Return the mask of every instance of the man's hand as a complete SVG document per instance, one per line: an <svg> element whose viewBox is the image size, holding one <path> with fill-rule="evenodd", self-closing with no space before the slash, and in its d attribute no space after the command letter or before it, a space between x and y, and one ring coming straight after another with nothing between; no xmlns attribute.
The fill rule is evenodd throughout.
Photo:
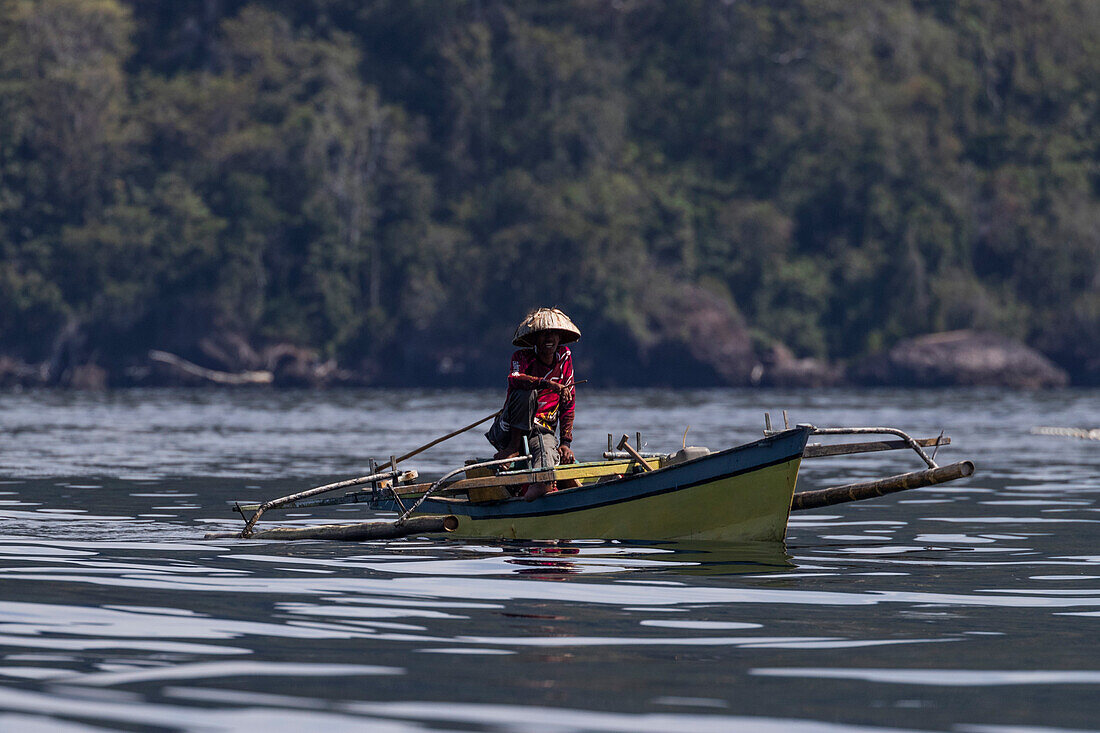
<svg viewBox="0 0 1100 733"><path fill-rule="evenodd" d="M563 445L565 444L559 446L558 451L561 464L570 464L576 462L576 458L569 445Z"/></svg>
<svg viewBox="0 0 1100 733"><path fill-rule="evenodd" d="M551 379L546 379L545 381L549 389L556 391L561 397L567 397L571 388L571 385L566 385Z"/></svg>

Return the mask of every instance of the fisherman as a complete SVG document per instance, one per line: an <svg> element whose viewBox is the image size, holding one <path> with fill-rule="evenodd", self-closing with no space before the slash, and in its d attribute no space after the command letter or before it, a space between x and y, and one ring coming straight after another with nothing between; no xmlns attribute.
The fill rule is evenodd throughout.
<svg viewBox="0 0 1100 733"><path fill-rule="evenodd" d="M570 348L565 345L580 339L580 331L562 311L556 308L538 308L528 313L518 326L513 337L513 344L521 348L512 355L504 408L485 435L497 450L495 459L518 456L522 449L522 440L526 435L531 456L531 468L549 468L558 464L576 462L571 448L575 401L574 375ZM523 495L529 502L555 489L551 482L529 484ZM555 438L555 431L560 429L560 440Z"/></svg>

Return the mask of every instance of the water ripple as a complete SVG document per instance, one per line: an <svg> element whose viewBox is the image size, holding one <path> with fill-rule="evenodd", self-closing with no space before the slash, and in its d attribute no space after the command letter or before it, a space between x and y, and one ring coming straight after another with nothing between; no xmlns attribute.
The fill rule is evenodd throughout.
<svg viewBox="0 0 1100 733"><path fill-rule="evenodd" d="M897 424L925 436L946 428L955 441L940 456L975 459L980 472L970 481L793 515L786 544L582 542L561 545L428 539L353 544L198 540L206 530L242 526L227 501L276 496L363 472L368 455L383 458L487 413L500 400L497 392L198 392L0 395L6 440L0 454L0 729L343 730L726 731L1061 730L1094 728L1099 716L1096 627L1100 604L1094 524L1100 521L1100 455L1076 443L1030 437L1031 415L1070 425L1094 414L1100 390L1015 394L992 391L800 391L587 392L574 443L585 458L599 455L607 436L643 427L652 448L678 447L688 423L693 443L717 447L759 436L763 410L791 409L792 419L820 424ZM886 453L804 462L800 489L919 469L913 455ZM427 476L487 450L474 432L438 446L415 464ZM341 510L300 510L271 519L297 525L365 516L360 506Z"/></svg>

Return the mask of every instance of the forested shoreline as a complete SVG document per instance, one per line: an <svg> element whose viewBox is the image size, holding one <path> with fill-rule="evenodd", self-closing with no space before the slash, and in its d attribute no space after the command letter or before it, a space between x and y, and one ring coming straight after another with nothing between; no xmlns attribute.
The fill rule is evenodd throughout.
<svg viewBox="0 0 1100 733"><path fill-rule="evenodd" d="M412 385L501 383L515 323L533 305L559 305L582 327L577 368L604 385L767 383L786 368L792 384L873 380L875 358L924 334L970 329L1027 344L1051 359L1076 384L1100 384L1100 5L1086 0L984 2L935 0L749 2L628 0L467 1L359 0L0 0L0 368L14 384L78 384L80 369L99 385L153 384L167 377L150 352L163 351L212 370L270 372L276 383Z"/></svg>

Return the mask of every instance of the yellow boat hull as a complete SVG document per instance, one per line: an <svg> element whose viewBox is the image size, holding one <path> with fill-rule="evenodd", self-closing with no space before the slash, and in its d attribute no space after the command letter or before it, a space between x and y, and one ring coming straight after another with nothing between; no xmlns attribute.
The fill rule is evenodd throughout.
<svg viewBox="0 0 1100 733"><path fill-rule="evenodd" d="M784 538L801 458L797 458L784 463L682 490L596 507L519 517L485 518L457 515L460 524L452 536L476 538L536 539L684 539L729 542L752 540L780 540Z"/></svg>

